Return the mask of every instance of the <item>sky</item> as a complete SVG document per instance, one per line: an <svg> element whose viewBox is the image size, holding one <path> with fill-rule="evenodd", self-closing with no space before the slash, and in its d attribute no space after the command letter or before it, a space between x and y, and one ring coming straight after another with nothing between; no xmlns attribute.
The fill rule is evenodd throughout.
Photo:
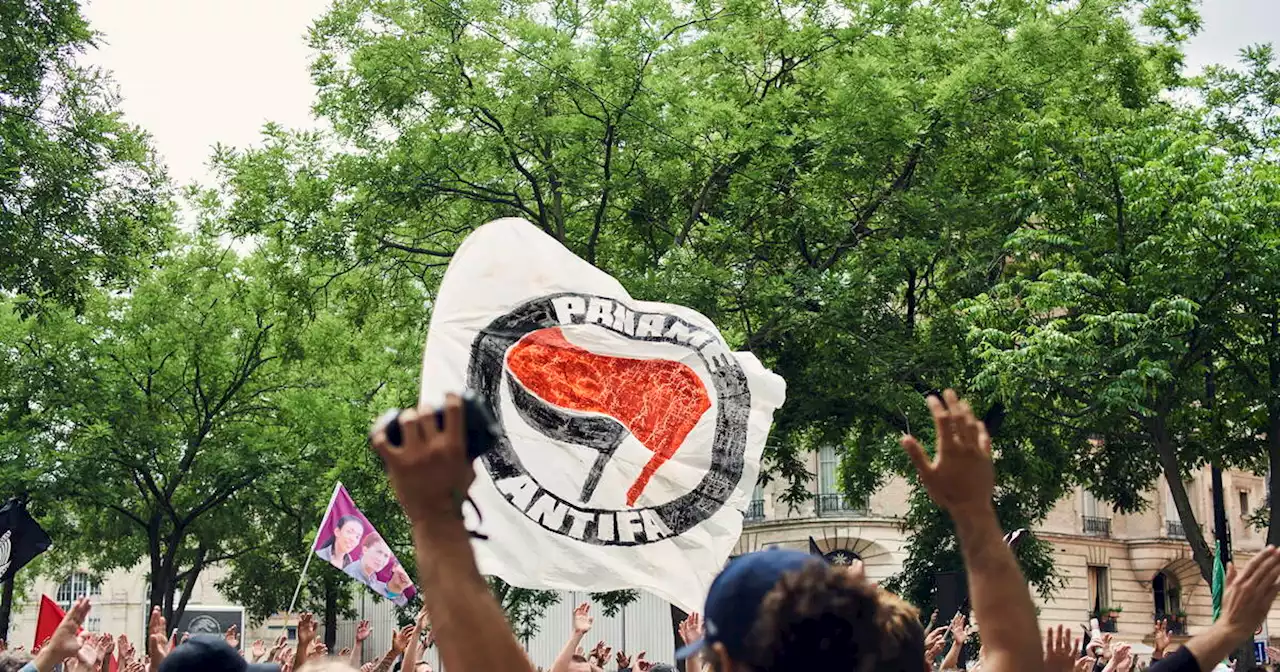
<svg viewBox="0 0 1280 672"><path fill-rule="evenodd" d="M243 148L256 142L262 125L271 120L291 129L315 127L309 110L314 98L308 71L310 53L305 37L307 28L326 8L330 0L88 0L84 10L92 26L103 35L101 47L88 55L88 61L111 71L123 97L122 108L129 120L147 129L177 184L209 180L207 161L215 142ZM1280 0L1204 0L1201 9L1205 29L1189 44L1187 64L1194 72L1211 63L1233 62L1242 46L1262 42L1280 43Z"/></svg>

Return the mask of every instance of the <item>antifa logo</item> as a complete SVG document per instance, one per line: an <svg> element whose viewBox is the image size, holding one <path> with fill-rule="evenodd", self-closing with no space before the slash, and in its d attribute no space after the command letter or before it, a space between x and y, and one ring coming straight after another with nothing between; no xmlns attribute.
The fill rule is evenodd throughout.
<svg viewBox="0 0 1280 672"><path fill-rule="evenodd" d="M473 341L468 385L485 396L505 430L483 461L498 490L527 517L553 532L596 545L641 545L680 535L721 510L741 479L751 398L745 375L735 359L711 333L673 314L636 312L620 301L590 295L558 294L530 301L490 323ZM538 456L522 455L512 446L512 422L503 418L503 399L509 399L523 424L545 437L593 453L585 473L539 479L556 468L537 463ZM679 453L700 423L713 434L708 468L696 481L685 463L671 466L677 477L655 479L661 469ZM631 445L633 454L623 460L626 445ZM634 451L644 453L637 465Z"/></svg>

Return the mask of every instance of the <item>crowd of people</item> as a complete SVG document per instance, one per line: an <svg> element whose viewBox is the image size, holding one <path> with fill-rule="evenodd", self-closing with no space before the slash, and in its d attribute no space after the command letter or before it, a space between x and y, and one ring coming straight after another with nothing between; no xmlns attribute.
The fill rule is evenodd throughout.
<svg viewBox="0 0 1280 672"><path fill-rule="evenodd" d="M768 550L741 556L729 564L712 583L703 611L679 625L686 645L675 654L690 672L794 672L826 669L853 672L929 672L964 668L986 672L1130 672L1144 667L1151 672L1208 672L1222 667L1236 649L1249 643L1280 593L1280 550L1269 546L1240 568L1228 567L1220 618L1207 630L1174 649L1164 624L1155 624L1152 660L1139 660L1128 644L1058 626L1041 633L1031 593L993 510L995 478L989 433L965 402L951 391L928 399L938 442L931 456L912 435L901 442L929 496L953 518L965 564L974 621L981 626L976 656L962 655L975 632L962 614L937 629L906 601L869 581L859 565L839 568L798 550ZM316 639L316 622L307 614L300 616L296 645L255 643L241 655L237 633L175 642L158 610L152 614L145 656L138 653L126 638L82 633L90 602L77 601L50 640L33 656L14 652L0 653L0 672L107 672L113 652L120 672L192 672L279 670L286 672L388 672L398 664L406 672L432 672L420 654L435 642L447 672L539 671L519 644L476 565L461 508L475 474L467 450L461 399L451 395L442 409L404 410L399 417L402 436L398 446L389 442L383 427L375 426L370 442L385 464L389 480L411 524L425 606L417 621L394 634L391 648L374 662L358 666L369 625L360 624L352 647L332 656ZM601 672L612 667L629 672L665 672L674 668L670 661L650 662L642 652L633 657L600 641L588 651L583 644L594 622L586 603L573 612L573 632L549 672Z"/></svg>

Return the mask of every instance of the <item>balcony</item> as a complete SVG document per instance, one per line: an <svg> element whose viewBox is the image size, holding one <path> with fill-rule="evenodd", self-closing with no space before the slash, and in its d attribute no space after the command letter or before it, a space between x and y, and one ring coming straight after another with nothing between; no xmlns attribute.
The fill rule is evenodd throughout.
<svg viewBox="0 0 1280 672"><path fill-rule="evenodd" d="M765 516L764 511L764 499L751 500L745 513L744 520L747 522L756 522L764 520Z"/></svg>
<svg viewBox="0 0 1280 672"><path fill-rule="evenodd" d="M816 494L815 500L817 515L822 516L833 516L865 514L867 510L866 502L847 497L839 493Z"/></svg>
<svg viewBox="0 0 1280 672"><path fill-rule="evenodd" d="M1111 534L1111 519L1099 517L1083 516L1083 531L1086 535L1102 537L1109 537Z"/></svg>
<svg viewBox="0 0 1280 672"><path fill-rule="evenodd" d="M1166 536L1170 538L1181 539L1186 539L1185 529L1180 521L1167 520L1166 523Z"/></svg>

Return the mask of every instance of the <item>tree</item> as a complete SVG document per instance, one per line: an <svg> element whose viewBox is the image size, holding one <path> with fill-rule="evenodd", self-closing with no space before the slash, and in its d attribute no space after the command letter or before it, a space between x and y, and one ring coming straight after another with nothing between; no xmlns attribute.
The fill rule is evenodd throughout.
<svg viewBox="0 0 1280 672"><path fill-rule="evenodd" d="M674 5L643 0L591 4L514 2L503 4L349 0L338 4L312 28L319 113L333 126L335 139L270 129L261 148L218 153L224 188L207 196L226 232L293 245L301 257L413 280L430 296L458 240L480 223L499 216L522 216L622 281L634 296L686 304L713 318L734 346L751 350L793 384L765 456L766 468L785 483L791 504L808 497L802 452L825 443L844 447L846 467L849 489L863 492L907 465L887 438L923 424L922 394L947 385L973 386L979 373L957 305L990 292L1002 282L1006 241L1041 207L1023 195L1036 172L1024 157L1042 155L1055 127L1077 130L1159 104L1160 92L1177 81L1181 42L1199 21L1187 2L1093 2L1067 8L1045 1L975 6L966 2L769 3L751 0ZM1036 478L1005 472L1007 525L1038 520L1069 482L1052 475L1080 439L1037 422L1030 404L1009 401L983 387L978 403L1006 419L1010 462ZM942 549L917 546L912 560L934 567ZM1140 42L1129 17L1138 15L1154 37Z"/></svg>
<svg viewBox="0 0 1280 672"><path fill-rule="evenodd" d="M1250 261L1249 190L1195 119L1166 111L1134 115L1127 126L1060 135L1039 155L1026 158L1044 169L1027 194L1041 206L1035 221L1011 237L1006 280L970 305L974 341L984 365L978 380L1000 398L1022 397L1042 400L1041 419L1074 433L1085 483L1123 512L1142 510L1148 503L1141 495L1163 473L1205 581L1210 581L1213 559L1182 483L1189 471L1208 462L1224 466L1248 466L1253 455L1234 437L1239 404L1225 404L1214 383L1225 373L1228 316L1238 304L1234 284Z"/></svg>
<svg viewBox="0 0 1280 672"><path fill-rule="evenodd" d="M288 413L312 401L325 384L320 369L355 346L340 333L291 318L292 306L271 290L261 263L196 240L139 283L131 294L89 293L79 318L67 309L48 309L22 321L15 314L22 297L4 304L7 328L6 351L22 353L21 384L29 416L43 418L40 431L27 435L34 442L7 456L6 485L27 487L46 510L56 510L49 533L60 541L55 551L64 562L86 562L97 572L146 564L150 580L149 597L172 620L181 615L201 573L210 566L246 556L278 539L272 527L281 524L275 501L297 496L291 473L318 451L317 445L301 446L289 439L293 426Z"/></svg>
<svg viewBox="0 0 1280 672"><path fill-rule="evenodd" d="M94 45L94 36L74 0L16 0L0 6L0 49L6 56L0 64L0 89L5 93L0 108L0 242L0 289L22 293L33 299L47 298L76 306L94 283L113 284L128 280L141 271L150 255L164 248L170 232L170 206L166 180L141 130L122 121L108 80L102 72L76 64L79 56Z"/></svg>
<svg viewBox="0 0 1280 672"><path fill-rule="evenodd" d="M1233 437L1245 444L1241 451L1259 457L1251 466L1261 474L1264 463L1268 474L1268 493L1280 489L1280 289L1274 271L1280 261L1280 240L1276 224L1280 219L1280 175L1275 168L1280 149L1280 72L1272 46L1249 47L1242 52L1243 71L1219 67L1209 68L1200 89L1204 97L1210 125L1233 158L1235 172L1243 182L1238 206L1248 234L1240 256L1242 263L1236 274L1236 309L1227 312L1227 341L1222 344L1222 365L1228 375L1220 389L1240 412L1231 416L1237 420ZM1280 544L1280 506L1273 498L1251 516L1256 526L1267 531L1267 544Z"/></svg>

